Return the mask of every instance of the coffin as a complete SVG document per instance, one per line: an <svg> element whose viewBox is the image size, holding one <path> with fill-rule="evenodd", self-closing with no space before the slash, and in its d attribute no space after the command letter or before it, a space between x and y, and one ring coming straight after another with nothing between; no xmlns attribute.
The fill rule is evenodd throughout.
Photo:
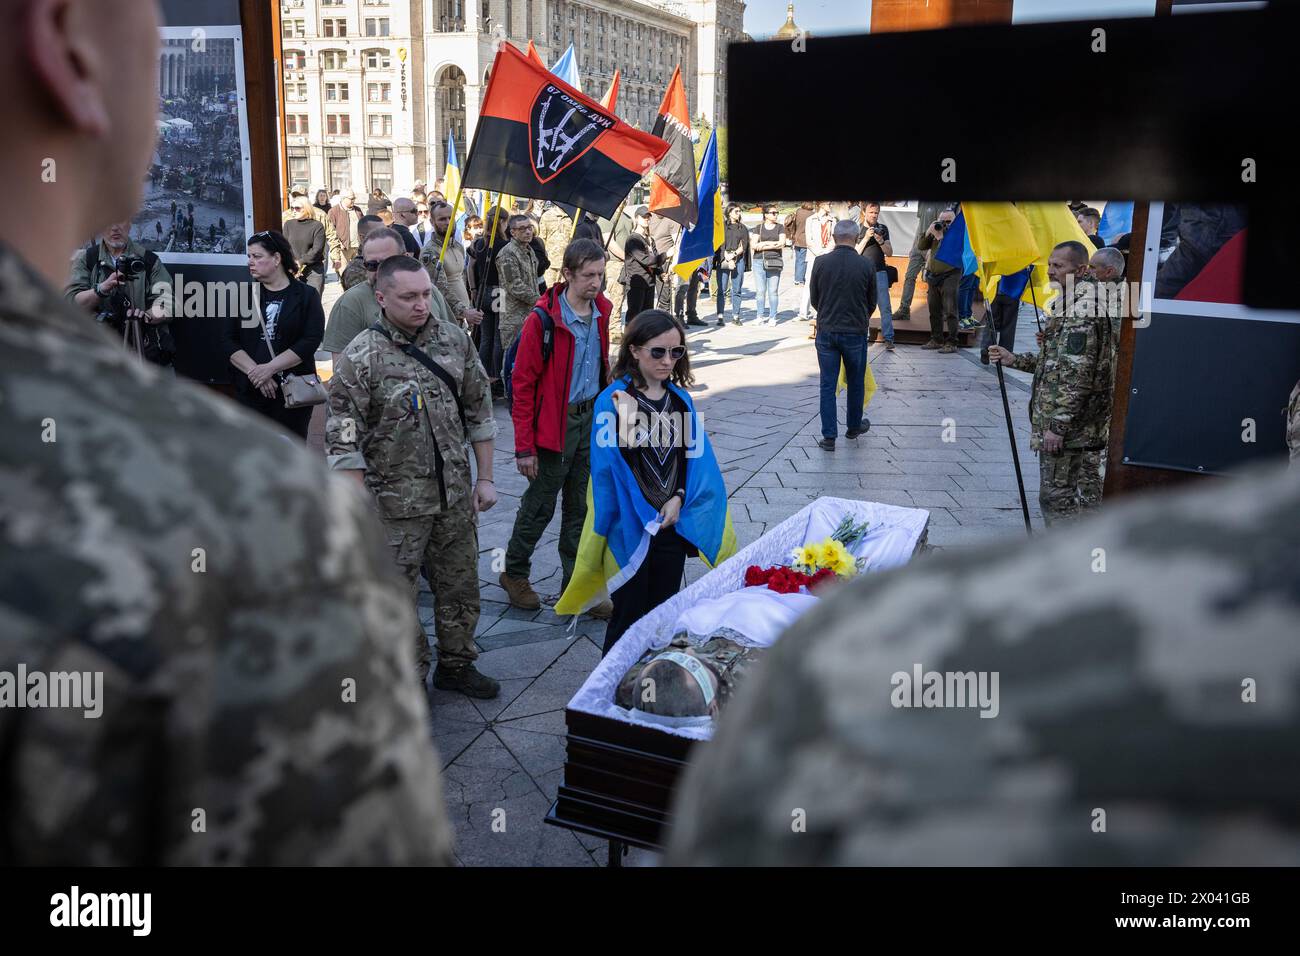
<svg viewBox="0 0 1300 956"><path fill-rule="evenodd" d="M744 571L751 565L769 566L788 563L794 547L829 536L845 515L870 523L868 534L855 553L866 558L865 575L903 565L925 546L928 511L856 500L822 497L800 510L634 624L605 659L592 672L566 707L566 758L564 776L545 822L647 849L661 849L666 838L672 792L694 745L707 745L713 722L703 718L668 727L644 720L640 712L623 709L614 703L615 690L622 676L647 650L668 645L680 614L704 601L744 588Z"/></svg>

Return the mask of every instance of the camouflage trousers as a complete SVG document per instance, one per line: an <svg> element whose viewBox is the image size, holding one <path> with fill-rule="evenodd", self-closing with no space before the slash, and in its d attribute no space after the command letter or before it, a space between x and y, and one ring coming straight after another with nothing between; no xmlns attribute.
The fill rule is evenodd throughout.
<svg viewBox="0 0 1300 956"><path fill-rule="evenodd" d="M1067 449L1057 455L1039 451L1040 482L1040 506L1045 524L1050 525L1075 519L1082 513L1095 511L1101 504L1101 486L1100 467L1102 451Z"/></svg>
<svg viewBox="0 0 1300 956"><path fill-rule="evenodd" d="M467 665L478 658L473 636L481 612L478 572L478 541L476 517L467 505L441 514L403 519L383 519L387 539L399 570L406 578L415 597L421 568L425 567L434 599L434 618L439 664L451 668ZM422 625L417 628L415 643L417 673L422 685L426 681L432 661L432 652Z"/></svg>
<svg viewBox="0 0 1300 956"><path fill-rule="evenodd" d="M607 261L604 293L611 303L612 307L609 322L609 330L611 346L621 342L623 327L622 311L626 292L626 287L618 280L623 266L623 262L611 258Z"/></svg>

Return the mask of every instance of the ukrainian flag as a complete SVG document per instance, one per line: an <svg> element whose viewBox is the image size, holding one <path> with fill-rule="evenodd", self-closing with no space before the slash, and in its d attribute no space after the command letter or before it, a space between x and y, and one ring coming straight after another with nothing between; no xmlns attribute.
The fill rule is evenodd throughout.
<svg viewBox="0 0 1300 956"><path fill-rule="evenodd" d="M645 499L617 444L617 413L612 395L615 390L628 391L630 378L616 380L600 393L594 404L586 514L573 576L555 608L557 614L578 614L603 601L636 573L648 552L652 535L658 528L658 513ZM689 395L671 383L666 384L688 409L686 497L675 528L678 534L695 546L708 567L714 567L736 552L737 544L721 471Z"/></svg>
<svg viewBox="0 0 1300 956"><path fill-rule="evenodd" d="M686 282L704 262L711 262L715 252L723 245L725 229L719 185L719 176L716 146L716 130L711 135L700 164L697 192L700 214L697 222L684 232L678 245L674 271Z"/></svg>
<svg viewBox="0 0 1300 956"><path fill-rule="evenodd" d="M461 221L459 217L461 206L461 182L460 167L456 152L454 137L449 130L447 153L447 161L444 173L444 195L453 199L453 210L451 216L452 228L448 231L454 234L455 238L460 239ZM444 241L444 250L446 242L450 237Z"/></svg>

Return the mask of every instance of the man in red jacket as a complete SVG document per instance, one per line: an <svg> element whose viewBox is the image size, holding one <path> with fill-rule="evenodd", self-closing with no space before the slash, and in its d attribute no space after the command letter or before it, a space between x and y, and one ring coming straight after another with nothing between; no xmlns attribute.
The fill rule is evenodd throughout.
<svg viewBox="0 0 1300 956"><path fill-rule="evenodd" d="M544 327L536 310L527 316L520 335L512 378L512 414L518 470L530 481L519 505L500 583L514 607L540 609L541 601L529 582L532 553L554 514L558 495L563 494L558 548L563 572L562 594L573 572L585 515L594 399L608 382L609 320L612 303L600 292L605 274L605 254L601 245L589 239L576 239L565 248L560 281L546 291L536 303L552 320L550 356L544 355ZM608 618L613 608L607 600L590 611L593 617Z"/></svg>

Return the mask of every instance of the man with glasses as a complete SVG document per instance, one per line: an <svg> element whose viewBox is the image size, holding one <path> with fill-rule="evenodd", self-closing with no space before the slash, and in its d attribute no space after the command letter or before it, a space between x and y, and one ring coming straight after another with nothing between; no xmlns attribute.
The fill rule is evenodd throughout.
<svg viewBox="0 0 1300 956"><path fill-rule="evenodd" d="M501 300L499 307L499 337L503 353L508 350L520 333L525 319L538 300L538 260L532 246L535 230L533 220L525 214L515 214L510 217L508 226L512 241L504 245L497 253L496 262Z"/></svg>
<svg viewBox="0 0 1300 956"><path fill-rule="evenodd" d="M411 228L416 225L418 216L416 203L408 198L400 197L392 203L392 220L391 228L402 237L407 253L416 258L420 255L422 245L412 233Z"/></svg>
<svg viewBox="0 0 1300 956"><path fill-rule="evenodd" d="M374 230L366 237L360 254L366 274L366 281L350 289L339 298L330 312L321 349L333 354L336 365L341 354L358 334L371 326L380 319L382 311L375 297L376 278L379 268L387 259L406 254L401 237L394 230L385 227ZM433 314L457 325L441 293L434 288L430 308Z"/></svg>
<svg viewBox="0 0 1300 956"><path fill-rule="evenodd" d="M422 250L429 240L434 230L430 215L430 207L427 201L417 200L416 208L417 212L417 222L411 229L412 234Z"/></svg>
<svg viewBox="0 0 1300 956"><path fill-rule="evenodd" d="M778 219L779 211L775 205L769 204L763 208L763 221L755 228L752 247L757 289L756 307L759 323L763 325L775 325L779 308L779 288L784 262L784 249L791 244L784 228ZM764 316L765 302L768 302L768 313Z"/></svg>
<svg viewBox="0 0 1300 956"><path fill-rule="evenodd" d="M467 286L466 255L465 247L453 237L447 241L446 234L451 225L452 206L447 202L435 200L432 206L432 231L423 248L420 258L439 292L443 294L452 312L466 329L472 330L483 320L483 312L475 307Z"/></svg>
<svg viewBox="0 0 1300 956"><path fill-rule="evenodd" d="M358 232L359 240L358 249L346 266L341 275L341 283L345 292L366 281L366 273L362 256L359 250L365 244L365 240L372 231L379 228L384 228L383 220L376 216L363 216L358 223Z"/></svg>

